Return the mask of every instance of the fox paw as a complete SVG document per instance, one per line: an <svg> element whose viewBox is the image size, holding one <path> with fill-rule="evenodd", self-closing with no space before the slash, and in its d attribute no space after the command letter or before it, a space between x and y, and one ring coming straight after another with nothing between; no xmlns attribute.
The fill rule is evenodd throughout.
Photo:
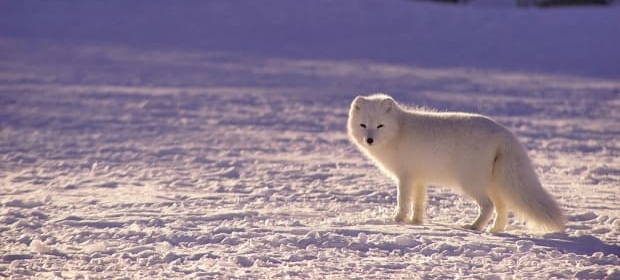
<svg viewBox="0 0 620 280"><path fill-rule="evenodd" d="M421 218L412 217L404 214L397 213L393 218L395 222L400 223L404 223L414 225L419 225L423 224L423 219Z"/></svg>
<svg viewBox="0 0 620 280"><path fill-rule="evenodd" d="M398 223L411 223L412 219L406 215L401 213L398 213L394 215L393 220Z"/></svg>
<svg viewBox="0 0 620 280"><path fill-rule="evenodd" d="M414 217L410 222L410 224L415 225L422 225L424 221L423 220L422 218L418 218Z"/></svg>
<svg viewBox="0 0 620 280"><path fill-rule="evenodd" d="M471 224L473 225L466 225L461 228L463 228L469 230L477 231L481 231L481 227L480 229L478 226Z"/></svg>
<svg viewBox="0 0 620 280"><path fill-rule="evenodd" d="M496 228L494 227L490 229L489 232L495 234L501 233L505 230L502 228Z"/></svg>

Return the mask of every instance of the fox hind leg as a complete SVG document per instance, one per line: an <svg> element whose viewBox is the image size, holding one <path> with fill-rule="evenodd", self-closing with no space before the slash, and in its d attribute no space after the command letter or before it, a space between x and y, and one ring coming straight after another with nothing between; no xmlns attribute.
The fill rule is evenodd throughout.
<svg viewBox="0 0 620 280"><path fill-rule="evenodd" d="M480 231L486 226L492 215L493 211L493 204L487 196L486 198L481 198L475 199L479 207L479 213L477 219L470 225L465 226L465 228L473 230Z"/></svg>
<svg viewBox="0 0 620 280"><path fill-rule="evenodd" d="M508 218L508 214L506 206L503 200L499 194L495 190L491 189L489 192L490 199L491 199L494 206L496 215L495 220L492 227L490 231L496 233L503 232L507 224Z"/></svg>

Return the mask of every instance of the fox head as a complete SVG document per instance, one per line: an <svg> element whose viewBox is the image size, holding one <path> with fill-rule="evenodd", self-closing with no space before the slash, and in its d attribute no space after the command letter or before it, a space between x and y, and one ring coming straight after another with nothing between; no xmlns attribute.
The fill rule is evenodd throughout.
<svg viewBox="0 0 620 280"><path fill-rule="evenodd" d="M357 144L368 148L373 147L379 147L390 141L399 131L398 110L399 112L398 104L390 97L384 94L377 94L366 97L362 96L356 97L351 104L348 121L348 132L351 139Z"/></svg>

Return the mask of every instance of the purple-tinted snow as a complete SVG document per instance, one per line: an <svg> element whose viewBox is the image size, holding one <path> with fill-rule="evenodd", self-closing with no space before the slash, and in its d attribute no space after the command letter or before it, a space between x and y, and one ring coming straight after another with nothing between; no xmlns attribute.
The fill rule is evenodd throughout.
<svg viewBox="0 0 620 280"><path fill-rule="evenodd" d="M408 1L383 1L369 0L344 2L327 0L309 1L264 0L218 1L113 1L4 1L0 10L0 33L5 38L39 39L72 44L85 43L122 45L140 48L230 52L272 57L341 60L370 60L437 68L455 67L583 75L612 78L620 78L620 52L616 51L620 43L619 6L572 9L518 9L514 7L480 7L441 5Z"/></svg>
<svg viewBox="0 0 620 280"><path fill-rule="evenodd" d="M0 278L19 279L91 278L220 279L429 279L433 278L532 279L620 279L620 191L620 66L618 5L605 8L518 9L507 0L497 5L443 5L413 1L340 0L336 1L0 1ZM459 229L476 217L477 210L470 199L442 187L429 188L427 224L420 226L394 224L391 219L396 197L395 186L351 146L344 129L348 104L356 94L384 91L407 104L488 114L514 131L529 151L544 185L566 211L568 221L566 233L537 235L512 216L505 234L488 234Z"/></svg>

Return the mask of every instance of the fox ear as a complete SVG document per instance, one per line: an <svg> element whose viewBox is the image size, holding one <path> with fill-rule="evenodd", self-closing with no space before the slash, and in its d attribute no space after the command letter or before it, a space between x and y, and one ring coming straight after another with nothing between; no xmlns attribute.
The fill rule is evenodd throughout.
<svg viewBox="0 0 620 280"><path fill-rule="evenodd" d="M357 110L355 111L360 110L360 107L362 103L366 101L365 97L361 96L357 96L353 101L351 105L351 108Z"/></svg>
<svg viewBox="0 0 620 280"><path fill-rule="evenodd" d="M389 113L393 108L396 105L394 100L390 97L388 97L382 101L381 104L382 108L384 108L386 113Z"/></svg>

